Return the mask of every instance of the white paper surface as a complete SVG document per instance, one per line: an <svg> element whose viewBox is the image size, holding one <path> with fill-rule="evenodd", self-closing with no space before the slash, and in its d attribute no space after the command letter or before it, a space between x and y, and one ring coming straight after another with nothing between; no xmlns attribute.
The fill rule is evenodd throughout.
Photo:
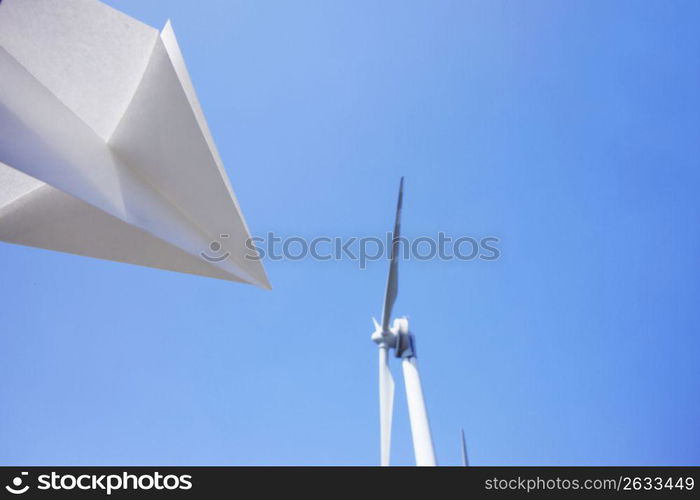
<svg viewBox="0 0 700 500"><path fill-rule="evenodd" d="M166 25L162 38L152 29L94 0L6 0L0 3L0 194L0 240L164 269L251 283L267 288L269 284L260 261L244 258L249 234L198 102L170 25ZM221 254L230 256L216 263L201 258L213 240L222 244Z"/></svg>

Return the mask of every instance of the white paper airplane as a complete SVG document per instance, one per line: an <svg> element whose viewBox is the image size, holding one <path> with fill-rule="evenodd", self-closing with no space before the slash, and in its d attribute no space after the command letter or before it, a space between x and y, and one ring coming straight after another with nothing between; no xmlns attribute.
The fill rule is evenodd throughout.
<svg viewBox="0 0 700 500"><path fill-rule="evenodd" d="M246 246L249 233L196 96L170 23L161 32L95 0L4 0L0 2L0 240L47 249L270 287L262 264Z"/></svg>

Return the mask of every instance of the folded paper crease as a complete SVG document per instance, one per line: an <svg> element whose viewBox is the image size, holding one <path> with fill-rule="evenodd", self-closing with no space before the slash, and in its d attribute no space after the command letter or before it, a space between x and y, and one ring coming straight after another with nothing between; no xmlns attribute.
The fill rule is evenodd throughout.
<svg viewBox="0 0 700 500"><path fill-rule="evenodd" d="M161 33L95 0L6 0L0 4L0 158L0 240L117 261L271 287L261 262L246 244L250 235L196 96L169 21ZM218 252L210 256L214 241Z"/></svg>

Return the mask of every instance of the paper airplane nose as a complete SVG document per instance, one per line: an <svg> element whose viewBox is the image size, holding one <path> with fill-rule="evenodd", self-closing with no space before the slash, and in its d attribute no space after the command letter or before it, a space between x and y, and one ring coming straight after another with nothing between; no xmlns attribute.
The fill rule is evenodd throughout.
<svg viewBox="0 0 700 500"><path fill-rule="evenodd" d="M255 251L246 247L250 234L201 109L170 23L160 32L97 1L4 0L0 7L0 218L0 240L86 256L247 283L270 288L266 273ZM214 241L219 245L215 256L208 255Z"/></svg>

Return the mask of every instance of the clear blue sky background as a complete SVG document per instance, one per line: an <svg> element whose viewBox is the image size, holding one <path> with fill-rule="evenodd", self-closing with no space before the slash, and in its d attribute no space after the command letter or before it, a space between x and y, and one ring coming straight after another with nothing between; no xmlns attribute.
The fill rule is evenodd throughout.
<svg viewBox="0 0 700 500"><path fill-rule="evenodd" d="M445 233L500 236L502 257L498 262L402 262L397 314L408 314L416 334L438 458L442 464L459 464L459 429L464 426L473 464L700 464L700 238L698 230L700 211L700 3L688 1L334 2L128 1L108 2L156 28L171 18L203 107L252 232L288 235L379 235L391 226L399 175L406 175L404 230L408 237ZM354 262L267 262L273 292L233 283L1 244L0 464L375 464L378 460L377 349L370 341L371 317L380 313L387 262L375 262L362 272ZM398 382L394 432L393 462L409 465L413 460L403 386Z"/></svg>

